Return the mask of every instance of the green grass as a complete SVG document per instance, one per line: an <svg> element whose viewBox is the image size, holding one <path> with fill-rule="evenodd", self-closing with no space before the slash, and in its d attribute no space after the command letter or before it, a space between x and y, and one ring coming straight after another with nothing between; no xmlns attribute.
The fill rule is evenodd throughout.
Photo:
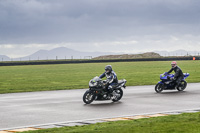
<svg viewBox="0 0 200 133"><path fill-rule="evenodd" d="M159 75L164 72L170 69L170 61L151 61L147 62L128 62L106 63L92 63L70 64L46 65L35 65L13 66L0 66L0 93L26 92L37 91L54 90L75 89L88 88L88 84L89 80L93 78L94 76L98 76L104 72L105 65L110 64L112 65L114 70L117 74L119 79L125 78L127 81L127 86L144 85L152 85L156 84L160 80ZM191 74L187 80L189 82L200 82L200 66L200 61L178 61L178 65L182 68L183 72L187 72Z"/></svg>
<svg viewBox="0 0 200 133"><path fill-rule="evenodd" d="M82 126L66 127L49 129L45 129L41 130L24 132L25 133L95 133L145 133L199 133L200 131L200 112L196 113L183 113L185 114L167 116L151 118L146 118L135 120L120 121L112 122L99 123L95 124Z"/></svg>

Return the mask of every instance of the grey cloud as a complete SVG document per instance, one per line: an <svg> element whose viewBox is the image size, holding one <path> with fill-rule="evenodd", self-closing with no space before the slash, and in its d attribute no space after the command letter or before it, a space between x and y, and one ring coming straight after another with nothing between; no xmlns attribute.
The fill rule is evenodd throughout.
<svg viewBox="0 0 200 133"><path fill-rule="evenodd" d="M82 42L114 40L120 38L124 38L128 36L158 35L163 34L179 34L199 34L199 22L200 18L199 14L200 10L199 5L200 5L200 1L194 0L117 0L75 0L71 1L61 0L22 0L18 1L8 0L0 0L0 44L11 43L49 43L72 42Z"/></svg>

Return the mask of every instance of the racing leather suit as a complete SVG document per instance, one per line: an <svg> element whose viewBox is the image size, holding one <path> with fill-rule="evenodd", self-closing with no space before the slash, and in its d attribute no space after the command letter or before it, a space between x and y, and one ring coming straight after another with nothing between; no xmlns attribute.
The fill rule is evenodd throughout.
<svg viewBox="0 0 200 133"><path fill-rule="evenodd" d="M109 73L104 72L102 75L101 74L99 78L103 78L106 77L107 78L106 83L107 81L107 86L109 87L107 87L109 92L112 92L112 89L118 82L117 76L115 72L113 71L112 71Z"/></svg>
<svg viewBox="0 0 200 133"><path fill-rule="evenodd" d="M179 85L181 81L184 77L183 73L180 67L176 66L177 67L172 68L167 72L170 73L173 71L175 72L174 78L173 78L176 83L177 87Z"/></svg>

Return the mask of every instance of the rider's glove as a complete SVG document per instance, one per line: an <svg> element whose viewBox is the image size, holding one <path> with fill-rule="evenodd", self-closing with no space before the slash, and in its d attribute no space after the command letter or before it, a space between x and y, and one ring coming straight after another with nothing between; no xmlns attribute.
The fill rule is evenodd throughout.
<svg viewBox="0 0 200 133"><path fill-rule="evenodd" d="M104 84L105 86L109 85L109 82L107 80Z"/></svg>
<svg viewBox="0 0 200 133"><path fill-rule="evenodd" d="M169 79L172 81L176 80L174 78L174 77Z"/></svg>
<svg viewBox="0 0 200 133"><path fill-rule="evenodd" d="M109 81L108 82L107 80L106 85L109 85Z"/></svg>

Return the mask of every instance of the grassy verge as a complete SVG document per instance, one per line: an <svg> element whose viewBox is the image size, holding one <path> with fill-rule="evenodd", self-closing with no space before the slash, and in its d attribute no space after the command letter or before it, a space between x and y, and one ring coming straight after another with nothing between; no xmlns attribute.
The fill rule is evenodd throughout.
<svg viewBox="0 0 200 133"><path fill-rule="evenodd" d="M82 126L68 127L58 128L48 129L33 131L23 132L26 133L92 133L96 132L107 133L199 133L200 131L200 114L199 112L197 113L183 113L185 114L167 116L152 118L146 118L135 120L119 121L113 122L99 123L90 125Z"/></svg>
<svg viewBox="0 0 200 133"><path fill-rule="evenodd" d="M170 61L151 61L147 62L135 62L101 63L92 63L70 64L44 65L36 65L14 66L0 66L0 93L26 92L37 91L54 90L75 89L88 88L88 84L89 80L93 78L94 76L98 76L104 72L105 65L110 64L112 65L114 70L117 74L119 79L126 78L128 86L143 85L152 85L156 84L160 80L159 75L164 72L170 69ZM182 68L183 72L187 72L191 74L187 80L189 82L200 82L200 61L178 61L178 65Z"/></svg>

